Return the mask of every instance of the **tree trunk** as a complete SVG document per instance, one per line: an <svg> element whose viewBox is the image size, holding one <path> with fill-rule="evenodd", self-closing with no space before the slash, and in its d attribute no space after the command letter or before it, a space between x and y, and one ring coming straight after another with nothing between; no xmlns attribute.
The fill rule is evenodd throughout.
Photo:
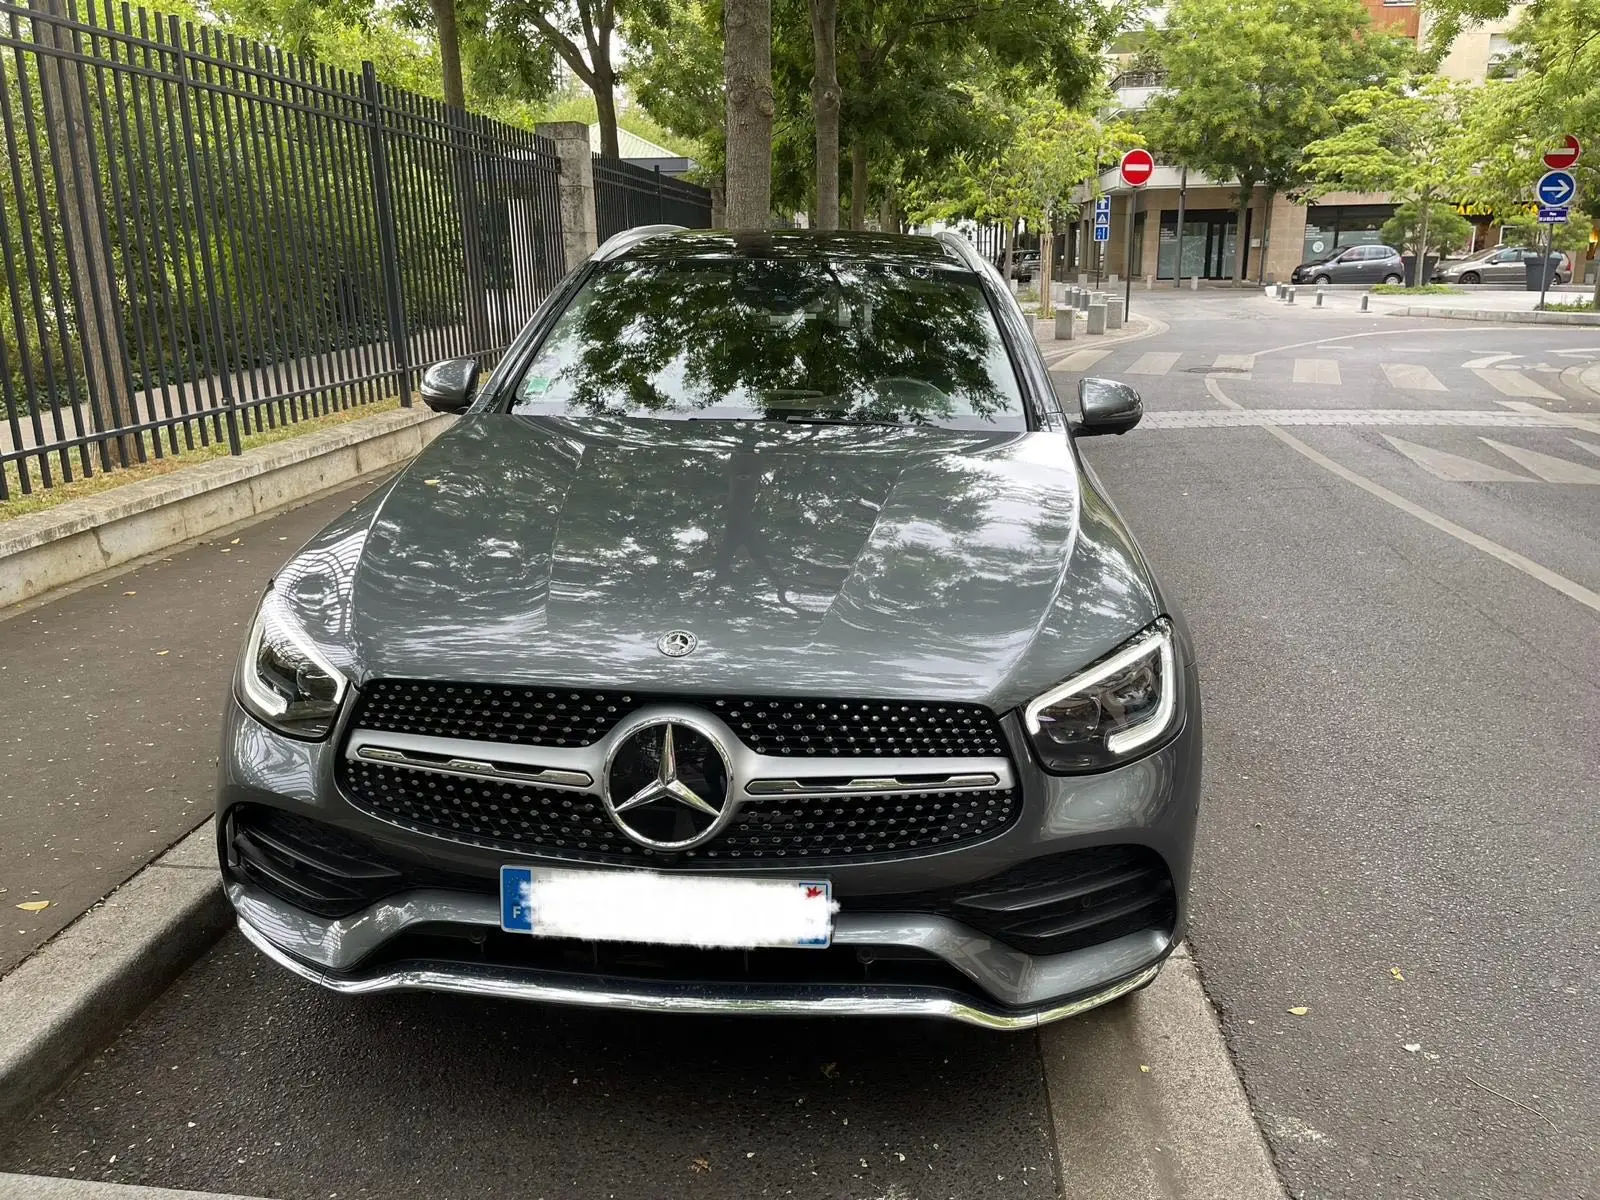
<svg viewBox="0 0 1600 1200"><path fill-rule="evenodd" d="M1235 242L1235 258L1232 284L1235 288L1242 287L1248 246L1248 240L1246 234L1246 225L1250 200L1253 192L1254 184L1241 181L1239 193L1238 215Z"/></svg>
<svg viewBox="0 0 1600 1200"><path fill-rule="evenodd" d="M735 229L766 229L770 222L774 99L771 64L771 0L727 0L724 7L725 36L726 150L726 205L728 225Z"/></svg>
<svg viewBox="0 0 1600 1200"><path fill-rule="evenodd" d="M869 167L866 146L863 138L857 135L852 142L851 154L852 164L852 190L850 210L850 229L859 231L865 229L865 217L869 187Z"/></svg>
<svg viewBox="0 0 1600 1200"><path fill-rule="evenodd" d="M839 154L841 94L837 77L836 44L837 0L809 0L814 53L814 70L812 96L815 137L815 166L817 227L826 230L838 230L840 216L839 193Z"/></svg>
<svg viewBox="0 0 1600 1200"><path fill-rule="evenodd" d="M103 198L89 158L93 134L84 105L83 64L68 58L41 53L38 64L41 95L46 107L50 143L56 165L58 211L77 321L77 332L89 396L88 417L95 432L122 428L138 420L131 397L110 247L107 239ZM135 436L126 434L100 442L103 467L127 467L138 461ZM70 54L75 47L72 30L41 20L34 24L34 41ZM39 6L50 15L65 19L71 17L66 0L46 0Z"/></svg>
<svg viewBox="0 0 1600 1200"><path fill-rule="evenodd" d="M1040 248L1040 263L1038 280L1039 292L1038 316L1044 320L1053 316L1053 306L1051 302L1051 285L1054 251L1054 238L1053 215L1047 212L1043 224L1043 235Z"/></svg>
<svg viewBox="0 0 1600 1200"><path fill-rule="evenodd" d="M1003 249L1002 256L1002 276L1008 287L1012 278L1013 256L1016 220L1014 216L1002 226Z"/></svg>
<svg viewBox="0 0 1600 1200"><path fill-rule="evenodd" d="M464 87L455 4L455 0L429 0L439 42L441 61L444 102L452 107L465 108Z"/></svg>
<svg viewBox="0 0 1600 1200"><path fill-rule="evenodd" d="M1265 218L1263 226L1262 243L1258 266L1258 284L1265 284L1266 264L1270 247L1270 240L1273 211L1276 193L1275 189L1269 191L1265 201Z"/></svg>
<svg viewBox="0 0 1600 1200"><path fill-rule="evenodd" d="M1427 254L1427 239L1431 202L1426 196L1420 201L1418 232L1418 242L1415 266L1411 282L1415 287L1425 283L1424 270Z"/></svg>
<svg viewBox="0 0 1600 1200"><path fill-rule="evenodd" d="M615 73L609 63L597 63L594 72L594 79L591 88L596 104L602 154L611 158L620 158L615 93Z"/></svg>
<svg viewBox="0 0 1600 1200"><path fill-rule="evenodd" d="M893 192L886 190L880 202L879 217L879 227L882 232L899 233L898 212Z"/></svg>

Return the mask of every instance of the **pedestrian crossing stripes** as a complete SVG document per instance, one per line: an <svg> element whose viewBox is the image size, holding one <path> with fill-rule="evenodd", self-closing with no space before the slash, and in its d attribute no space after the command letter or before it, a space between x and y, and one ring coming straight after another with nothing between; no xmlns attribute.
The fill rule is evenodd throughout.
<svg viewBox="0 0 1600 1200"><path fill-rule="evenodd" d="M1124 373L1132 375L1144 375L1159 376L1167 374L1182 356L1175 352L1149 352L1141 355Z"/></svg>
<svg viewBox="0 0 1600 1200"><path fill-rule="evenodd" d="M1477 367L1472 369L1472 373L1506 396L1552 400L1561 398L1556 394L1519 371Z"/></svg>
<svg viewBox="0 0 1600 1200"><path fill-rule="evenodd" d="M1381 368L1390 385L1400 390L1443 391L1447 390L1444 384L1426 367L1414 364L1384 362Z"/></svg>
<svg viewBox="0 0 1600 1200"><path fill-rule="evenodd" d="M1255 359L1255 354L1218 354L1212 365L1213 370L1235 373L1248 373L1253 370Z"/></svg>
<svg viewBox="0 0 1600 1200"><path fill-rule="evenodd" d="M1068 372L1084 372L1110 353L1110 349L1085 349L1070 353L1052 364L1052 370Z"/></svg>
<svg viewBox="0 0 1600 1200"><path fill-rule="evenodd" d="M1300 384L1311 384L1337 386L1341 384L1341 376L1338 362L1332 359L1314 358L1295 358L1293 368L1293 382Z"/></svg>

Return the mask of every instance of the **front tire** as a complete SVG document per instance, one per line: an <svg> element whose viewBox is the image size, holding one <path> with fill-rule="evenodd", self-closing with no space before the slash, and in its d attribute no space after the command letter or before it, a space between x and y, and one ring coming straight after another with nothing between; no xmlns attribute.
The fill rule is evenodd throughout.
<svg viewBox="0 0 1600 1200"><path fill-rule="evenodd" d="M1383 283L1387 285L1397 285L1403 282L1402 276L1392 273L1384 276Z"/></svg>
<svg viewBox="0 0 1600 1200"><path fill-rule="evenodd" d="M1467 272L1460 276L1459 282L1465 285L1481 284L1481 275L1476 272Z"/></svg>
<svg viewBox="0 0 1600 1200"><path fill-rule="evenodd" d="M1317 274L1311 282L1315 285L1324 285L1333 283L1330 275L1324 274Z"/></svg>

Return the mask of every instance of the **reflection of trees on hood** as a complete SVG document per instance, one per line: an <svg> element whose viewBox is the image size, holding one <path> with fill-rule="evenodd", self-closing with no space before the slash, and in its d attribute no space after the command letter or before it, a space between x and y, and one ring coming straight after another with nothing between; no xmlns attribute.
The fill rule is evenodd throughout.
<svg viewBox="0 0 1600 1200"><path fill-rule="evenodd" d="M567 413L682 413L729 405L770 417L803 414L842 416L860 420L935 421L972 415L987 420L1021 413L1014 391L998 387L989 364L1002 355L992 315L975 278L937 262L888 265L851 260L786 255L772 257L637 258L598 275L562 321L532 370L542 391L523 389L524 402L564 404Z"/></svg>

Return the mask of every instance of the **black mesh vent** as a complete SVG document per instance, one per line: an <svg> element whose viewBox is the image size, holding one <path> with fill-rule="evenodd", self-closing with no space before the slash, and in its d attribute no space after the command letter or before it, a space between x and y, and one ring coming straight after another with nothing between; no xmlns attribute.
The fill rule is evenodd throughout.
<svg viewBox="0 0 1600 1200"><path fill-rule="evenodd" d="M937 912L1031 954L1058 954L1154 928L1170 934L1176 919L1175 896L1170 874L1160 856L1146 847L1124 845L1095 847L1029 861L991 878L957 888L911 895L870 897L846 902L850 910Z"/></svg>
<svg viewBox="0 0 1600 1200"><path fill-rule="evenodd" d="M407 828L472 844L602 862L745 863L755 860L800 863L914 855L985 839L1005 829L1015 818L1021 805L1018 793L1011 790L952 793L933 791L892 798L864 797L747 802L729 829L704 846L663 856L634 843L617 829L595 797L526 785L453 777L391 765L342 760L339 769L344 788L354 806Z"/></svg>
<svg viewBox="0 0 1600 1200"><path fill-rule="evenodd" d="M383 679L372 681L363 689L353 721L355 728L543 746L576 747L595 743L622 717L648 703L688 703L714 712L753 750L770 755L860 756L1003 756L1008 752L995 715L982 705L950 702L752 697L696 698L691 696Z"/></svg>

